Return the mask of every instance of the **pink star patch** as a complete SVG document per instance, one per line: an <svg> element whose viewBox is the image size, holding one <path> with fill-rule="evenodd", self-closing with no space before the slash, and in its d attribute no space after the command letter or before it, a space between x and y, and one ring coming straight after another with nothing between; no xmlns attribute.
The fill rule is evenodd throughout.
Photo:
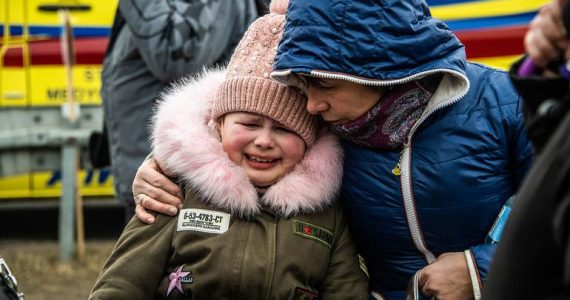
<svg viewBox="0 0 570 300"><path fill-rule="evenodd" d="M182 289L181 283L181 279L190 274L190 272L182 272L182 267L183 269L184 265L182 265L174 272L173 272L169 275L169 279L170 281L166 295L168 296L174 288L178 289L183 295L185 293Z"/></svg>

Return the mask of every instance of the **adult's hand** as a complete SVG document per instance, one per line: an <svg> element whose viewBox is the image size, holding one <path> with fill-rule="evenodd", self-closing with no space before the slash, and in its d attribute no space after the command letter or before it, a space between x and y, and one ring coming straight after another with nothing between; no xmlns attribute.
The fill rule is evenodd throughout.
<svg viewBox="0 0 570 300"><path fill-rule="evenodd" d="M526 33L524 43L526 52L537 66L544 67L551 61L557 59L561 54L565 54L566 59L570 59L570 52L568 49L569 41L566 35L567 32L563 24L562 12L567 0L553 0L541 8L535 18L530 22L528 32Z"/></svg>
<svg viewBox="0 0 570 300"><path fill-rule="evenodd" d="M422 294L429 297L434 297L439 300L462 300L474 298L473 289L465 256L463 252L455 252L451 253L445 253L439 256L436 261L426 267L420 272L419 281Z"/></svg>
<svg viewBox="0 0 570 300"><path fill-rule="evenodd" d="M142 165L138 168L133 184L133 193L136 204L135 213L138 219L146 223L151 224L155 221L155 217L148 211L161 213L174 216L182 206L182 193L180 187L169 179L164 173L154 158L151 158L144 161Z"/></svg>

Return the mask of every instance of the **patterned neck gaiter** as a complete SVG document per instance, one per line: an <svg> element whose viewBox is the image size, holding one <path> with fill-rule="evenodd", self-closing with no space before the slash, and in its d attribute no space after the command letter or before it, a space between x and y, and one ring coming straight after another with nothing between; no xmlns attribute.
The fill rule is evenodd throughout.
<svg viewBox="0 0 570 300"><path fill-rule="evenodd" d="M330 126L331 130L343 138L362 146L378 150L393 150L401 148L408 134L411 129L421 116L431 97L437 88L444 74L438 73L418 80L395 86L388 90L376 105L367 112L355 120L345 124L340 125Z"/></svg>

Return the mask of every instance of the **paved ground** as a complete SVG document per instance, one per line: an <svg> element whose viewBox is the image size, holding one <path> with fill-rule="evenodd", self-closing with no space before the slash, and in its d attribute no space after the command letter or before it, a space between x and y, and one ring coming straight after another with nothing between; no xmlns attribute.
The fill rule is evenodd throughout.
<svg viewBox="0 0 570 300"><path fill-rule="evenodd" d="M86 260L82 263L75 261L68 263L62 263L59 259L59 250L57 241L11 240L2 240L0 244L0 255L5 259L18 282L19 291L23 292L26 300L52 300L56 299L69 300L87 299L89 293L106 258L110 253L115 242L114 240L91 240L86 243Z"/></svg>
<svg viewBox="0 0 570 300"><path fill-rule="evenodd" d="M84 212L85 217L86 257L84 262L73 261L69 263L62 263L59 259L58 228L58 219L59 215L58 204L56 200L42 201L34 200L26 201L20 200L14 201L0 200L0 255L5 259L18 281L20 291L24 293L26 300L78 300L86 299L106 258L110 253L124 225L124 211L115 201L110 201L86 201Z"/></svg>

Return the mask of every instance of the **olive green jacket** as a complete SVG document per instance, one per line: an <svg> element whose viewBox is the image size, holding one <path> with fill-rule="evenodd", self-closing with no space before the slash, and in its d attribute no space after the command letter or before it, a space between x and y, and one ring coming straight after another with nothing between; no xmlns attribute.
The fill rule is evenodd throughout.
<svg viewBox="0 0 570 300"><path fill-rule="evenodd" d="M318 299L368 299L368 285L366 275L360 270L356 252L352 244L340 209L336 206L318 214L302 215L287 219L279 219L273 214L264 210L254 218L246 220L233 217L222 210L210 208L192 194L188 194L184 208L177 217L159 215L155 224L146 226L135 218L129 223L104 267L89 299ZM168 276L181 267L183 272L188 272L180 281L180 289L174 288L167 293L171 281ZM229 218L229 227L222 234L223 228L217 229L216 224L225 222L224 218ZM211 233L196 230L213 230ZM193 224L184 226L184 221Z"/></svg>
<svg viewBox="0 0 570 300"><path fill-rule="evenodd" d="M192 81L184 82L164 98L158 109L153 130L153 155L167 171L178 175L187 188L184 207L176 217L159 215L153 225L144 225L135 218L128 224L103 269L89 299L328 299L368 299L368 283L365 273L361 270L356 250L351 241L340 207L335 202L342 176L342 150L336 139L329 133L322 134L306 152L302 161L288 174L260 195L239 166L229 160L222 148L219 140L208 126L207 116L212 101L206 101L225 76L224 71L214 71Z"/></svg>

